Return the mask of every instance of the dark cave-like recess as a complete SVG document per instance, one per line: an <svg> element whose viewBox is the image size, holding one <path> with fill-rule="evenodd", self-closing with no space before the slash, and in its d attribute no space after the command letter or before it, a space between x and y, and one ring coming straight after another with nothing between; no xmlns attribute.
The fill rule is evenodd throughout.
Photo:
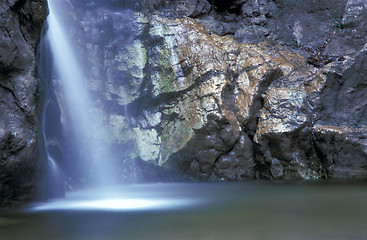
<svg viewBox="0 0 367 240"><path fill-rule="evenodd" d="M242 5L243 5L243 1L239 0L209 0L209 3L213 6L214 6L215 11L220 12L226 12L226 11L230 13L240 14Z"/></svg>

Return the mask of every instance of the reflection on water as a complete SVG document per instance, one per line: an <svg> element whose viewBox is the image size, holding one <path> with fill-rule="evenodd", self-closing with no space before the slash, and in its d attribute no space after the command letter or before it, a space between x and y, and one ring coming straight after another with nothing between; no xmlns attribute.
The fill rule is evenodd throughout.
<svg viewBox="0 0 367 240"><path fill-rule="evenodd" d="M34 205L20 212L0 217L0 239L80 239L84 240L103 239L215 239L300 239L311 240L328 239L337 240L341 239L362 240L367 239L367 183L340 184L330 183L325 184L285 183L251 183L242 184L159 184L126 186L104 190L98 189L71 193L63 200Z"/></svg>
<svg viewBox="0 0 367 240"><path fill-rule="evenodd" d="M191 198L187 193L191 190L183 185L168 184L150 185L129 185L121 187L107 188L100 188L90 189L72 192L68 194L65 199L34 205L24 211L29 212L52 211L60 211L64 210L69 211L115 211L113 212L133 211L174 210L192 205L196 205L206 200L199 200L199 198ZM183 188L178 191L176 191L177 186L181 186Z"/></svg>

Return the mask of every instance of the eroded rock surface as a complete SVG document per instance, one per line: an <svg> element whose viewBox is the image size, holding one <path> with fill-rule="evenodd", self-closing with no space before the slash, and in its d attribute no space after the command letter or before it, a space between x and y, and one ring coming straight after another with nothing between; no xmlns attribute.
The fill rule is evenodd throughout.
<svg viewBox="0 0 367 240"><path fill-rule="evenodd" d="M272 179L367 178L366 133L366 37L367 27L366 2L362 0L315 1L271 0L225 1L190 0L110 1L95 0L91 1L65 1L69 6L69 20L74 22L68 30L69 37L75 41L88 78L88 88L95 101L94 113L107 129L106 142L110 143L113 151L121 155L121 160L116 166L125 182L140 180L150 181L169 180L238 181L259 178ZM0 4L0 35L0 148L1 152L0 187L0 207L22 204L35 198L37 182L47 166L41 164L42 141L37 137L35 110L38 89L36 77L36 61L35 50L40 39L40 30L46 16L46 2L41 0L5 1ZM47 142L55 159L63 159L60 164L71 181L78 181L78 169L69 153L73 143L61 140L70 134L64 108L64 98L54 78L54 95L44 110L54 121L52 139ZM167 174L166 168L174 175Z"/></svg>
<svg viewBox="0 0 367 240"><path fill-rule="evenodd" d="M357 72L347 79L356 78L363 82L362 56L364 51L351 56L347 50L336 53L345 55L325 60L327 44L322 45L324 40L315 41L313 46L305 46L301 35L306 33L303 26L294 23L296 30L290 32L290 40L279 39L287 44L271 40L276 37L256 38L256 42L238 39L236 34L228 32L225 28L222 33L213 25L231 22L235 15L242 14L252 24L265 29L269 27L266 21L281 21L272 15L281 9L293 9L299 6L284 2L251 1L245 2L239 1L231 7L222 5L209 6L201 0L194 3L190 9L177 5L188 11L184 15L198 18L196 20L169 12L144 13L126 9L116 13L106 9L93 9L86 14L82 20L86 35L84 39L92 68L90 75L91 89L102 103L108 100L101 112L117 133L114 137L119 143L134 146L134 150L128 153L129 158L133 158L174 171L178 179L214 181L248 180L257 178L274 179L365 178L366 160L362 157L350 164L345 158L355 158L351 154L355 150L345 151L336 157L334 150L345 144L362 153L362 145L341 141L348 138L350 132L325 130L346 126L325 119L339 111L324 105L333 102L325 99L339 93L332 84L333 76ZM348 18L347 2L340 1L336 13L331 13L317 5L302 3L307 19L315 14L320 17L319 21L347 11L344 17ZM330 31L343 30L336 22L336 26L326 25L321 35ZM293 40L298 45L299 51L292 50L288 45ZM356 64L360 64L360 70L349 70ZM327 14L321 18L319 11ZM359 125L352 132L365 126ZM338 143L329 139L338 138ZM288 16L287 12L278 18ZM351 116L344 114L346 118L350 120ZM114 37L104 38L105 34ZM327 45L335 40L329 39ZM360 84L358 90L363 91Z"/></svg>
<svg viewBox="0 0 367 240"><path fill-rule="evenodd" d="M367 81L366 73L367 55L367 50L366 46L357 53L355 57L338 64L332 64L324 67L325 77L325 84L320 92L318 109L314 112L317 121L314 127L317 147L319 149L326 166L328 174L335 178L343 178L356 177L365 178L367 174L366 164L367 158L365 150L366 144L366 134L365 130L366 124L366 105L365 101L366 87L364 83Z"/></svg>
<svg viewBox="0 0 367 240"><path fill-rule="evenodd" d="M26 1L1 1L0 7L0 116L0 208L20 205L35 199L38 187L42 166L37 156L37 142L36 115L35 111L37 94L36 61L36 48L40 38L41 28L47 14L46 5L45 1L32 0Z"/></svg>

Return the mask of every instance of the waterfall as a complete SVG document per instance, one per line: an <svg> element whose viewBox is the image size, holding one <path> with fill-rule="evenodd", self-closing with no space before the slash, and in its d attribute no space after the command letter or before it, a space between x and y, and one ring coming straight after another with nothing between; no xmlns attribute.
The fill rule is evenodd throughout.
<svg viewBox="0 0 367 240"><path fill-rule="evenodd" d="M111 165L114 160L108 145L105 140L108 135L104 128L102 122L95 110L93 101L86 84L85 68L76 54L78 51L74 48L72 39L68 39L67 27L59 23L67 17L60 14L66 11L62 6L62 1L53 0L49 1L49 15L47 19L47 23L48 29L45 38L50 52L53 65L53 73L49 77L56 79L60 87L59 92L63 95L64 101L62 111L63 111L64 119L68 118L68 124L64 124L69 132L74 133L63 141L73 141L73 149L67 149L75 152L72 159L68 159L69 162L75 162L75 166L80 166L79 174L88 185L99 186L109 185L117 183L118 174L116 169ZM56 166L56 162L52 160L52 156L48 157L50 165ZM44 123L48 119L43 119ZM44 136L45 140L48 137Z"/></svg>

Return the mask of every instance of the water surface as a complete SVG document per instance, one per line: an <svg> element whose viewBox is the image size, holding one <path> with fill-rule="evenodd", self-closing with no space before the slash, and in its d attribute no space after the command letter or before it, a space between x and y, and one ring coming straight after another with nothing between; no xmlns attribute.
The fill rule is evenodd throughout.
<svg viewBox="0 0 367 240"><path fill-rule="evenodd" d="M199 184L155 184L122 186L108 189L95 189L68 193L65 199L37 204L18 212L0 217L0 239L38 239L79 239L83 240L128 239L170 240L191 239L226 239L266 239L337 240L341 239L362 240L367 239L367 183L363 182L346 184L334 183L274 183L252 182L251 183Z"/></svg>

